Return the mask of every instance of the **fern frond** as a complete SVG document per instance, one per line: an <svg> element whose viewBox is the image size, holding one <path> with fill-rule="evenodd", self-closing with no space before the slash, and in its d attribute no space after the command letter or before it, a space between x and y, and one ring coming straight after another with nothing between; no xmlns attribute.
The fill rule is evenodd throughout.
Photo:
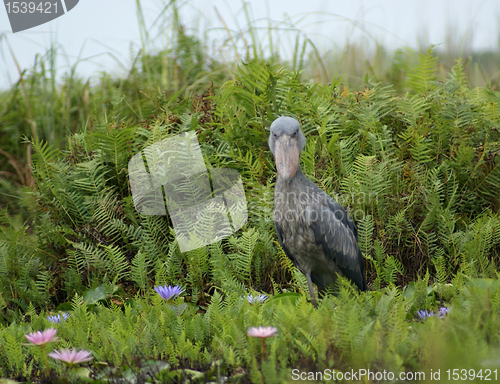
<svg viewBox="0 0 500 384"><path fill-rule="evenodd" d="M119 281L128 277L129 273L129 262L121 250L118 246L112 246L104 245L103 247L105 251L105 258L103 261L106 269L109 273L113 280L113 284Z"/></svg>
<svg viewBox="0 0 500 384"><path fill-rule="evenodd" d="M149 287L148 271L151 263L149 259L148 261L144 252L139 251L133 259L132 258L130 269L130 276L132 279L143 292L146 292Z"/></svg>
<svg viewBox="0 0 500 384"><path fill-rule="evenodd" d="M433 46L431 46L424 55L422 52L419 56L419 62L417 66L413 69L413 72L408 75L409 79L408 84L418 93L424 93L428 92L431 88L432 84L436 79L436 75L438 59L433 54Z"/></svg>
<svg viewBox="0 0 500 384"><path fill-rule="evenodd" d="M421 119L422 119L428 108L428 102L426 98L418 94L402 99L399 105L401 117L401 119L412 127L416 127Z"/></svg>

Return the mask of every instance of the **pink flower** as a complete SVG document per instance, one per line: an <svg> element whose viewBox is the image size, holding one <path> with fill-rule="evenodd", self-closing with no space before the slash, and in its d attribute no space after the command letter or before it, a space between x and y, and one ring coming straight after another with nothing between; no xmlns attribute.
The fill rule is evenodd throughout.
<svg viewBox="0 0 500 384"><path fill-rule="evenodd" d="M52 357L53 359L61 361L70 366L84 362L92 360L91 352L86 350L82 350L78 351L74 348L73 350L66 349L59 351L55 349L53 353L48 353L48 356Z"/></svg>
<svg viewBox="0 0 500 384"><path fill-rule="evenodd" d="M247 335L254 337L261 338L262 342L262 359L265 360L265 339L269 337L275 336L277 332L277 328L273 327L264 327L261 326L257 327L252 327L247 330Z"/></svg>
<svg viewBox="0 0 500 384"><path fill-rule="evenodd" d="M42 332L39 331L31 333L25 335L26 339L32 343L39 346L45 346L47 343L52 342L57 340L59 339L55 336L57 332L57 329L50 328Z"/></svg>
<svg viewBox="0 0 500 384"><path fill-rule="evenodd" d="M262 338L266 338L274 336L277 332L277 328L273 327L265 327L259 326L261 327L253 327L248 329L247 334L248 335L252 337Z"/></svg>

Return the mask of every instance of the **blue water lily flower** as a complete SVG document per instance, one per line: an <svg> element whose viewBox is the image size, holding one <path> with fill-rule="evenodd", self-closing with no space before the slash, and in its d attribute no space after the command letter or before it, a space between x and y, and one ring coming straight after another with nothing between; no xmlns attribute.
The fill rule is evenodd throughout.
<svg viewBox="0 0 500 384"><path fill-rule="evenodd" d="M257 303L261 303L268 299L268 296L263 294L258 295L254 296L249 294L246 298L249 303L252 304ZM243 297L242 299L244 299Z"/></svg>
<svg viewBox="0 0 500 384"><path fill-rule="evenodd" d="M183 292L183 289L179 286L156 286L158 287L154 287L154 290L165 300L169 301L175 299L179 294Z"/></svg>
<svg viewBox="0 0 500 384"><path fill-rule="evenodd" d="M443 319L445 316L449 314L450 310L450 308L446 307L443 307L439 308L439 314L438 312L439 318Z"/></svg>
<svg viewBox="0 0 500 384"><path fill-rule="evenodd" d="M419 310L418 312L417 310L417 315L423 320L427 319L426 318L434 316L434 311L423 310ZM440 319L444 319L449 313L450 312L450 308L446 307L440 307L437 313L436 314Z"/></svg>
<svg viewBox="0 0 500 384"><path fill-rule="evenodd" d="M434 311L420 310L416 312L422 320L424 320L429 317L432 317L434 315Z"/></svg>
<svg viewBox="0 0 500 384"><path fill-rule="evenodd" d="M71 315L67 313L63 313L61 319L61 314L59 314L52 316L48 316L47 319L49 322L54 323L61 323L62 320L67 320Z"/></svg>

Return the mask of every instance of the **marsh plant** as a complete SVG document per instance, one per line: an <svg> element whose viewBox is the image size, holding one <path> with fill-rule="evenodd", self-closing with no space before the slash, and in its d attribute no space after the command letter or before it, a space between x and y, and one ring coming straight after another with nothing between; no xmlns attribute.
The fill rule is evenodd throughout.
<svg viewBox="0 0 500 384"><path fill-rule="evenodd" d="M365 77L365 69L354 76L315 75L316 62L299 48L292 62L262 55L263 44L248 30L237 37L253 43L235 64L210 59L201 41L185 31L173 1L174 45L151 54L144 45L128 77L117 80L104 73L96 86L77 78L74 72L59 85L42 59L32 71L23 72L19 82L0 96L0 206L0 377L36 383L70 380L92 382L290 382L292 368L304 371L367 369L428 373L459 366L495 370L500 342L500 285L497 272L500 259L500 96L497 73L481 86L471 85L471 64L458 59L448 68L438 51L397 53L386 72L381 66ZM300 162L305 175L347 207L357 224L359 245L365 260L370 291L360 293L342 279L322 298L316 311L308 301L306 280L279 247L272 223L275 175L274 162L267 145L269 123L282 114L299 120L308 140ZM128 163L135 154L161 140L190 131L196 133L207 168L232 168L242 177L248 211L248 223L228 238L182 254L169 216L140 215L136 209L129 186ZM199 227L210 232L210 219L193 217ZM196 198L201 193L194 184L184 192ZM59 348L51 350L57 334Z"/></svg>

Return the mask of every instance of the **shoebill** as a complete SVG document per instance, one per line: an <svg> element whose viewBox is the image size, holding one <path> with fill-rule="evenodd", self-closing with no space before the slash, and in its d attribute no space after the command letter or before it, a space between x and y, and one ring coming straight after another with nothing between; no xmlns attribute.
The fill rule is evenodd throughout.
<svg viewBox="0 0 500 384"><path fill-rule="evenodd" d="M334 285L339 275L348 278L361 290L367 290L364 260L357 243L357 227L344 208L304 175L300 166L300 157L306 141L298 121L294 118L282 116L275 120L270 126L269 146L275 158L277 174L275 186L275 199L274 222L279 242L285 253L293 263L306 277L312 304L317 307L313 284L316 284L320 293L329 286Z"/></svg>

